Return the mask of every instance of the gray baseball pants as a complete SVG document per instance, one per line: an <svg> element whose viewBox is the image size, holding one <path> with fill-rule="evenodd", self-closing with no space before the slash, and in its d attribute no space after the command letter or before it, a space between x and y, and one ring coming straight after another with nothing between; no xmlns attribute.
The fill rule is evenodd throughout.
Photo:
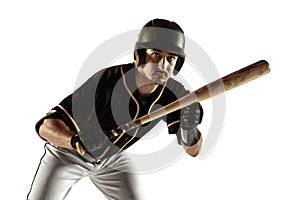
<svg viewBox="0 0 300 200"><path fill-rule="evenodd" d="M132 200L141 199L139 192L138 185L135 175L132 172L132 164L124 153L117 154L108 159L97 161L87 154L83 156L79 155L76 151L55 147L50 144L45 144L45 153L41 160L29 193L27 197L28 200L63 200L68 194L74 184L84 177L89 177L93 184L110 200Z"/></svg>

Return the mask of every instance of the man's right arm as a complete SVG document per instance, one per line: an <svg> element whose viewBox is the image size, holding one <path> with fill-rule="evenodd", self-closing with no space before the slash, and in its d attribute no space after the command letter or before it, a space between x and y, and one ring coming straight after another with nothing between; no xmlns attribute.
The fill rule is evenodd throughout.
<svg viewBox="0 0 300 200"><path fill-rule="evenodd" d="M75 133L71 131L70 131L69 127L65 125L65 124L62 120L53 118L47 118L49 119L45 119L39 129L39 136L56 146L64 148L72 149L71 143L71 139L74 134L75 136Z"/></svg>
<svg viewBox="0 0 300 200"><path fill-rule="evenodd" d="M90 103L95 101L95 95L97 87L103 71L99 71L90 78L83 84L71 94L62 100L59 105L53 108L41 119L37 122L35 127L36 131L42 139L44 139L55 146L70 149L75 149L81 154L85 154L85 149L81 143L79 137L76 137L80 131L79 124L82 124L90 114L90 112L93 108L94 104ZM73 114L76 115L76 123L75 120Z"/></svg>
<svg viewBox="0 0 300 200"><path fill-rule="evenodd" d="M73 149L71 142L72 137L77 133L72 132L69 128L62 120L54 118L49 118L44 120L40 127L38 132L40 136L41 137L56 146L69 149ZM76 151L82 155L86 152L83 146L78 142L76 144Z"/></svg>

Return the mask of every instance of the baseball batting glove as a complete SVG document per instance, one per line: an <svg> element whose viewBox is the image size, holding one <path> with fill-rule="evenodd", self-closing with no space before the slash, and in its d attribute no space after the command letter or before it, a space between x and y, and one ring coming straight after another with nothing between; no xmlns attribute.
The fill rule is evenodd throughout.
<svg viewBox="0 0 300 200"><path fill-rule="evenodd" d="M200 104L199 103L195 103L191 105L182 109L181 120L181 137L182 141L185 146L192 146L198 142L201 137L201 132L197 129L197 125L201 123L203 115L203 110Z"/></svg>

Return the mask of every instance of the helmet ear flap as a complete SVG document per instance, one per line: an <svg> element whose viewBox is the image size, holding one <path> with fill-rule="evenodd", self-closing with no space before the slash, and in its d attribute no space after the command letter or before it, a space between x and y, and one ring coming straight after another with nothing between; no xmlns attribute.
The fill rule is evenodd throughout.
<svg viewBox="0 0 300 200"><path fill-rule="evenodd" d="M184 63L185 59L184 57L180 56L179 56L175 66L174 69L174 73L173 71L174 75L178 75L177 74L181 69Z"/></svg>
<svg viewBox="0 0 300 200"><path fill-rule="evenodd" d="M138 67L140 65L144 65L145 63L145 49L136 49L134 52L134 63L135 67Z"/></svg>
<svg viewBox="0 0 300 200"><path fill-rule="evenodd" d="M137 52L137 50L135 50L134 53L134 66L137 68L139 64L139 56Z"/></svg>

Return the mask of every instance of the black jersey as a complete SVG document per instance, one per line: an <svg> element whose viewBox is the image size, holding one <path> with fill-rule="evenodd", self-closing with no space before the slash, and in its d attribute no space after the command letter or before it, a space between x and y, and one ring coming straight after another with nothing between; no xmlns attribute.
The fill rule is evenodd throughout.
<svg viewBox="0 0 300 200"><path fill-rule="evenodd" d="M55 107L48 117L53 117L62 119L74 132L83 132L86 134L98 134L99 131L106 133L120 126L138 118L172 102L189 93L181 83L171 78L163 85L159 85L157 89L147 97L140 96L135 83L135 75L136 69L132 63L128 64L115 66L101 70L95 74L71 94L59 103L59 106ZM110 139L112 143L120 149L124 150L136 142L155 126L161 120L165 121L167 125L169 134L176 134L180 144L180 110L171 113L161 118L152 121L134 130L122 134ZM39 128L41 121L39 121L36 128ZM104 149L99 150L104 152Z"/></svg>

